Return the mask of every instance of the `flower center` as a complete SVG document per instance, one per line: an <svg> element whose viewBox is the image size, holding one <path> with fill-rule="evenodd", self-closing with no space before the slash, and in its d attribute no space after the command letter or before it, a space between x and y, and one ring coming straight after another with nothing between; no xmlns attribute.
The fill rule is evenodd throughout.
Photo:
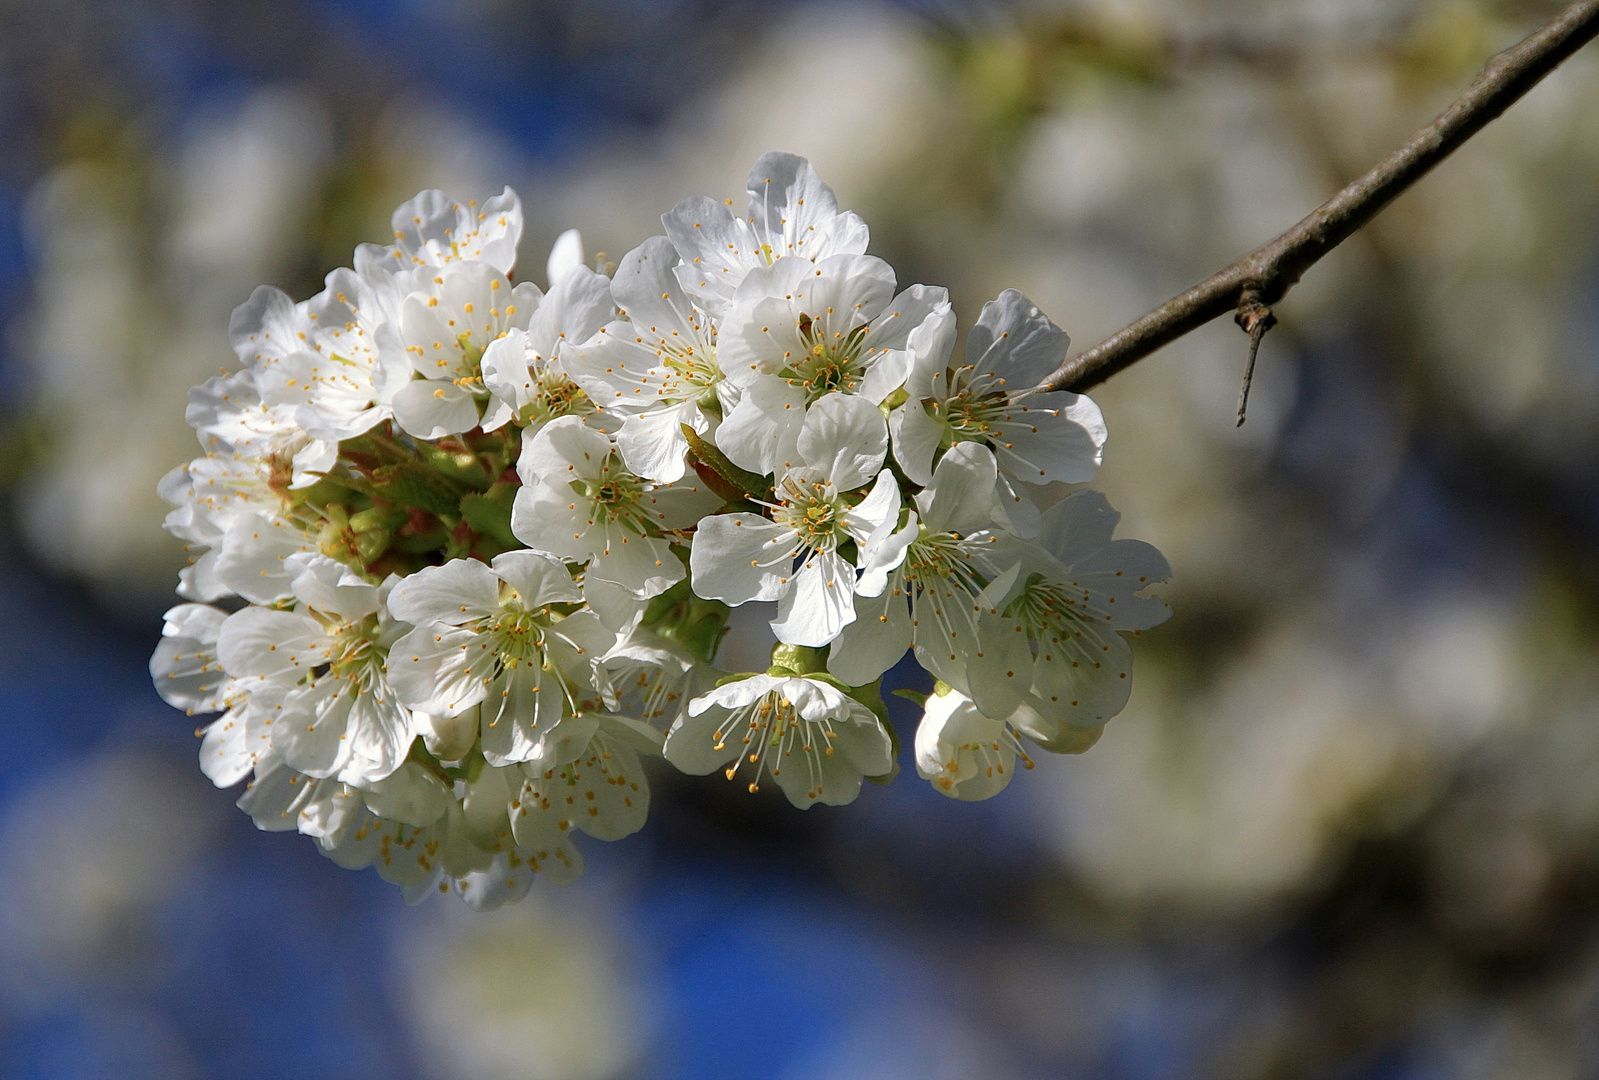
<svg viewBox="0 0 1599 1080"><path fill-rule="evenodd" d="M625 468L615 453L608 455L597 478L572 484L590 502L594 523L601 525L616 522L641 535L646 531L645 516L638 505L646 490L646 483Z"/></svg>
<svg viewBox="0 0 1599 1080"><path fill-rule="evenodd" d="M574 415L583 416L597 411L587 394L564 373L545 369L535 372L535 385L532 400L521 409L521 423L542 425L562 416Z"/></svg>
<svg viewBox="0 0 1599 1080"><path fill-rule="evenodd" d="M866 366L860 358L862 343L869 327L863 323L846 332L834 331L830 333L820 322L802 314L798 326L806 351L780 373L793 385L798 385L805 390L808 402L813 402L829 392L855 393L864 377Z"/></svg>
<svg viewBox="0 0 1599 1080"><path fill-rule="evenodd" d="M355 681L364 687L380 673L385 654L375 642L378 620L374 614L352 623L344 624L334 632L332 645L329 651L329 672L336 677Z"/></svg>
<svg viewBox="0 0 1599 1080"><path fill-rule="evenodd" d="M1010 417L1010 399L991 374L975 374L971 365L964 365L949 376L950 393L941 401L934 399L925 403L928 412L945 425L944 444L948 446L960 441L985 441L995 436L993 426L1006 422Z"/></svg>
<svg viewBox="0 0 1599 1080"><path fill-rule="evenodd" d="M1019 593L1004 609L1004 615L1021 623L1032 641L1058 643L1080 635L1082 625L1095 621L1099 614L1090 591L1046 579L1043 575L1035 573L1030 575Z"/></svg>
<svg viewBox="0 0 1599 1080"><path fill-rule="evenodd" d="M670 401L693 400L702 406L717 402L716 387L724 377L714 356L714 346L703 348L685 345L663 344L658 356L667 373L663 377L660 398Z"/></svg>
<svg viewBox="0 0 1599 1080"><path fill-rule="evenodd" d="M543 664L543 631L548 622L546 608L534 613L517 607L509 607L485 626L503 666L513 668L525 663Z"/></svg>
<svg viewBox="0 0 1599 1080"><path fill-rule="evenodd" d="M907 579L916 582L926 582L957 577L966 571L960 562L967 557L960 547L960 540L948 533L934 533L924 524L920 524L918 537L908 549L905 561Z"/></svg>
<svg viewBox="0 0 1599 1080"><path fill-rule="evenodd" d="M831 485L817 481L806 484L786 476L779 492L782 499L774 508L773 517L777 523L795 531L801 543L817 551L832 551L847 535L843 527L843 517L848 507Z"/></svg>
<svg viewBox="0 0 1599 1080"><path fill-rule="evenodd" d="M780 776L797 749L809 770L808 796L814 800L823 792L822 758L834 756L833 741L835 734L829 719L807 720L800 716L793 704L776 689L749 705L731 712L714 733L714 750L724 750L728 738L739 737L744 747L739 757L723 773L731 781L746 764L753 765L748 791L757 793L762 770L769 771L774 779Z"/></svg>

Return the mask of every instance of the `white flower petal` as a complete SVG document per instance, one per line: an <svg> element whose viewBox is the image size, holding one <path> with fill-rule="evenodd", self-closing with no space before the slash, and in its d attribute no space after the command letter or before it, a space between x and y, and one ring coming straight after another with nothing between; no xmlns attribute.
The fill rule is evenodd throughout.
<svg viewBox="0 0 1599 1080"><path fill-rule="evenodd" d="M299 685L283 699L281 711L272 724L272 747L293 769L318 778L334 777L344 767L352 752L351 731L351 714L356 698L356 686L343 678L324 676L312 683Z"/></svg>
<svg viewBox="0 0 1599 1080"><path fill-rule="evenodd" d="M920 398L914 397L891 413L888 422L893 438L893 447L896 460L912 482L925 485L931 481L934 457L944 433L944 427L926 412Z"/></svg>
<svg viewBox="0 0 1599 1080"><path fill-rule="evenodd" d="M256 766L260 758L270 751L270 727L256 718L255 714L258 710L247 704L227 711L206 728L199 755L201 771L218 787L230 787L244 780Z"/></svg>
<svg viewBox="0 0 1599 1080"><path fill-rule="evenodd" d="M741 468L766 476L800 461L796 444L806 416L805 395L802 389L774 376L763 376L745 387L742 397L717 430L716 445L727 458Z"/></svg>
<svg viewBox="0 0 1599 1080"><path fill-rule="evenodd" d="M631 251L619 261L612 282L612 291L616 302L635 324L657 327L668 333L689 321L689 305L680 297L680 286L673 269L680 258L668 237L656 235Z"/></svg>
<svg viewBox="0 0 1599 1080"><path fill-rule="evenodd" d="M1023 405L1014 409L1008 419L995 425L988 438L1004 468L1015 477L1032 484L1079 483L1091 480L1102 460L1106 429L1098 406L1088 397L1064 392L1030 396Z"/></svg>
<svg viewBox="0 0 1599 1080"><path fill-rule="evenodd" d="M552 486L563 485L574 480L593 480L600 477L604 463L612 451L611 441L606 435L586 425L581 417L567 416L555 419L539 430L532 440L524 445L517 467L524 484L531 485L543 480Z"/></svg>
<svg viewBox="0 0 1599 1080"><path fill-rule="evenodd" d="M685 423L702 435L709 425L698 406L692 402L684 402L659 410L627 416L616 437L617 448L628 469L644 478L663 483L671 483L682 478L687 470L685 458L689 445L681 429Z"/></svg>
<svg viewBox="0 0 1599 1080"><path fill-rule="evenodd" d="M561 715L561 693L558 681L530 664L506 669L492 679L485 691L481 707L481 748L486 760L496 767L529 760L540 755L542 737L559 722Z"/></svg>
<svg viewBox="0 0 1599 1080"><path fill-rule="evenodd" d="M1068 336L1023 295L1014 289L1007 289L994 300L986 303L978 320L969 333L966 345L966 358L979 372L994 372L1004 380L1006 390L1016 392L1030 388L1054 371L1064 360L1069 344Z"/></svg>
<svg viewBox="0 0 1599 1080"><path fill-rule="evenodd" d="M166 611L162 640L151 657L149 668L156 690L166 703L191 713L217 712L224 707L222 691L228 680L216 655L216 644L220 629L227 615L219 609L201 604L181 604Z"/></svg>
<svg viewBox="0 0 1599 1080"><path fill-rule="evenodd" d="M536 551L509 551L496 556L491 565L494 573L512 587L524 608L532 610L558 603L581 603L582 593L565 566L560 560Z"/></svg>
<svg viewBox="0 0 1599 1080"><path fill-rule="evenodd" d="M583 266L585 262L584 249L580 232L576 229L568 229L559 235L553 244L546 266L547 280L552 291L570 272Z"/></svg>
<svg viewBox="0 0 1599 1080"><path fill-rule="evenodd" d="M1015 739L1007 732L1005 721L992 719L978 711L969 698L955 690L945 694L929 696L915 736L915 750L918 773L942 794L965 801L976 801L991 797L1006 787L1015 773Z"/></svg>
<svg viewBox="0 0 1599 1080"><path fill-rule="evenodd" d="M888 431L880 410L872 402L860 397L835 393L823 396L807 410L797 441L797 449L806 466L833 484L841 493L854 490L870 482L882 467L888 449Z"/></svg>
<svg viewBox="0 0 1599 1080"><path fill-rule="evenodd" d="M787 592L797 537L793 530L782 527L753 514L734 513L708 517L701 522L692 541L690 564L694 592L706 599L718 599L735 606L751 601L771 601Z"/></svg>
<svg viewBox="0 0 1599 1080"><path fill-rule="evenodd" d="M283 561L285 569L291 576L291 585L296 599L315 610L336 615L349 623L379 611L378 589L354 577L346 566L318 552L293 554Z"/></svg>
<svg viewBox="0 0 1599 1080"><path fill-rule="evenodd" d="M389 679L399 698L409 708L437 716L452 717L467 711L484 699L487 687L485 681L493 669L495 658L477 633L439 623L430 623L419 626L396 642L389 654Z"/></svg>
<svg viewBox="0 0 1599 1080"><path fill-rule="evenodd" d="M599 840L615 841L640 830L646 821L649 804L649 788L638 754L633 748L602 736L592 739L582 754L575 760L556 769L530 775L523 799L534 807L533 813L552 813Z"/></svg>
<svg viewBox="0 0 1599 1080"><path fill-rule="evenodd" d="M453 796L436 775L413 761L384 779L364 788L365 803L374 814L420 828L431 825L445 815L453 801Z"/></svg>
<svg viewBox="0 0 1599 1080"><path fill-rule="evenodd" d="M394 393L392 404L396 421L405 432L416 438L431 440L467 431L479 424L479 411L477 403L470 391L446 381L431 379L413 379Z"/></svg>
<svg viewBox="0 0 1599 1080"><path fill-rule="evenodd" d="M885 469L878 474L870 492L860 503L843 514L842 525L864 550L873 550L884 542L898 523L900 507L900 490L898 482L890 471Z"/></svg>
<svg viewBox="0 0 1599 1080"><path fill-rule="evenodd" d="M558 362L567 348L585 343L616 315L610 279L585 266L578 265L566 272L532 312L528 324L528 343L537 358L546 362Z"/></svg>
<svg viewBox="0 0 1599 1080"><path fill-rule="evenodd" d="M675 272L684 289L710 314L721 316L748 269L765 261L748 223L737 217L723 202L704 196L692 196L681 201L662 217L664 230L683 260Z"/></svg>
<svg viewBox="0 0 1599 1080"><path fill-rule="evenodd" d="M854 567L833 550L814 554L794 577L789 590L779 597L777 617L770 623L774 634L785 644L819 647L832 641L843 627L856 619L853 603Z"/></svg>
<svg viewBox="0 0 1599 1080"><path fill-rule="evenodd" d="M540 483L524 486L517 491L512 508L511 527L513 534L530 548L576 562L585 562L593 555L594 541L589 535L593 525L590 515L591 503L586 499L580 500L568 486L565 490Z"/></svg>
<svg viewBox="0 0 1599 1080"><path fill-rule="evenodd" d="M940 460L930 484L915 497L923 520L931 531L966 534L990 527L995 522L997 485L997 464L993 454L984 444L962 441L946 452Z"/></svg>
<svg viewBox="0 0 1599 1080"><path fill-rule="evenodd" d="M912 629L906 596L898 589L884 589L879 595L872 597L855 596L856 620L843 628L832 644L828 658L828 671L850 686L865 686L880 677L903 657L912 644Z"/></svg>
<svg viewBox="0 0 1599 1080"><path fill-rule="evenodd" d="M388 598L389 611L397 618L419 626L434 622L456 625L497 614L499 610L499 579L489 567L476 560L456 559L441 566L424 568L395 585Z"/></svg>
<svg viewBox="0 0 1599 1080"><path fill-rule="evenodd" d="M921 524L916 514L911 512L904 528L894 532L880 531L869 538L862 548L861 576L856 585L857 596L875 597L881 595L891 579L892 572L901 566L911 545L918 539Z"/></svg>
<svg viewBox="0 0 1599 1080"><path fill-rule="evenodd" d="M621 586L643 600L658 595L684 579L685 570L667 540L644 537L614 524L605 531L606 541L589 566L587 575Z"/></svg>
<svg viewBox="0 0 1599 1080"><path fill-rule="evenodd" d="M328 641L320 624L307 615L252 606L228 616L220 628L216 648L218 657L225 670L234 678L281 685L284 693L315 667L328 661Z"/></svg>

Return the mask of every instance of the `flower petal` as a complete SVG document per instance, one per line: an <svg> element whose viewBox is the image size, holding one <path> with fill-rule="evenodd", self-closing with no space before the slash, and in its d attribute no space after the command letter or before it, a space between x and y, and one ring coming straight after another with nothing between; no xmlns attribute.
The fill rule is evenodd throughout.
<svg viewBox="0 0 1599 1080"><path fill-rule="evenodd" d="M779 597L777 617L770 623L774 634L785 644L818 647L830 643L844 627L856 619L853 595L855 573L852 565L836 552L827 551L814 554L794 577L790 588Z"/></svg>
<svg viewBox="0 0 1599 1080"><path fill-rule="evenodd" d="M858 396L830 393L817 400L806 413L797 441L797 449L806 466L833 484L841 493L852 491L869 483L882 467L888 449L888 431L880 409L870 401Z"/></svg>
<svg viewBox="0 0 1599 1080"><path fill-rule="evenodd" d="M1031 484L1080 483L1091 480L1102 460L1107 431L1098 406L1086 396L1059 392L1030 396L1023 405L1013 407L1010 417L994 426L988 438L1005 470Z"/></svg>
<svg viewBox="0 0 1599 1080"><path fill-rule="evenodd" d="M426 567L403 579L395 585L388 598L389 611L397 618L419 626L435 622L456 625L498 614L499 608L499 579L489 567L476 560L457 559L436 567Z"/></svg>
<svg viewBox="0 0 1599 1080"><path fill-rule="evenodd" d="M912 642L912 629L906 595L900 589L884 589L879 596L871 597L855 596L856 620L843 628L832 644L828 659L828 671L850 686L865 686L880 677L904 656Z"/></svg>
<svg viewBox="0 0 1599 1080"><path fill-rule="evenodd" d="M710 516L701 522L692 541L690 564L694 592L705 599L718 599L735 606L751 601L773 601L788 591L797 536L795 532L748 512Z"/></svg>
<svg viewBox="0 0 1599 1080"><path fill-rule="evenodd" d="M1008 288L995 299L985 304L978 321L969 332L966 347L966 360L980 372L994 372L1004 380L1006 388L1012 392L1031 388L1056 369L1064 359L1069 345L1069 337L1021 293Z"/></svg>
<svg viewBox="0 0 1599 1080"><path fill-rule="evenodd" d="M509 551L496 556L491 564L494 574L511 586L525 609L530 611L557 603L581 603L582 593L564 564L558 559L537 551Z"/></svg>

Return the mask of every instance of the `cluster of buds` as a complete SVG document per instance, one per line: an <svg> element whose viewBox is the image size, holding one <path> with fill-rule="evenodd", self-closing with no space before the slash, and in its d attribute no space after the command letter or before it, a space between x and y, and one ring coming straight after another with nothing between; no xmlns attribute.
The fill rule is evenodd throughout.
<svg viewBox="0 0 1599 1080"><path fill-rule="evenodd" d="M864 780L892 779L899 745L879 693L882 676L910 650L937 682L914 740L917 771L952 798L985 799L1005 787L1029 744L1060 753L1084 750L1129 697L1131 654L1125 635L1160 623L1168 609L1142 591L1170 574L1155 548L1111 536L1118 517L1099 493L1079 489L1041 510L1034 492L1093 478L1106 436L1100 410L1086 396L1030 389L1065 357L1067 335L1014 290L987 304L955 358L956 321L943 288L898 288L892 267L867 253L868 230L799 157L772 153L754 165L745 216L710 198L687 198L663 217L666 235L646 241L607 272L585 265L576 233L563 234L547 262L548 291L512 278L523 216L513 192L477 204L426 191L396 211L392 246L364 245L304 303L264 286L234 313L230 334L243 366L195 388L188 413L205 453L164 479L169 528L192 552L150 669L164 698L193 714L220 713L202 729L202 769L221 787L249 780L240 804L262 828L302 831L342 866L373 866L414 900L438 890L488 908L522 895L536 872L567 881L583 869L575 832L613 841L642 827L650 799L643 759L658 756L689 774L719 771L753 791L770 782L798 807L851 802ZM769 603L776 646L767 672L725 673L714 666L731 605Z"/></svg>

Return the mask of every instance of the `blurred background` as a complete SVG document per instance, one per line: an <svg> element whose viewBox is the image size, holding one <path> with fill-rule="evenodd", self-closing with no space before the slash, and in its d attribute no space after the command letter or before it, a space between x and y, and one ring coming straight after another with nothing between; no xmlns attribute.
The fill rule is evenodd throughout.
<svg viewBox="0 0 1599 1080"><path fill-rule="evenodd" d="M537 276L552 237L571 225L613 259L658 230L657 216L683 194L739 195L748 165L768 148L808 154L901 278L950 286L964 325L1003 287L1020 287L1086 346L1287 226L1433 116L1483 63L1557 10L1546 0L1092 0L822 4L723 0L0 0L0 1075L31 1078L381 1077L390 1080L705 1078L1554 1078L1599 1076L1599 57L1591 46L1322 265L1289 297L1264 347L1247 425L1232 425L1244 339L1220 321L1096 389L1112 434L1098 485L1124 514L1122 534L1155 542L1173 563L1172 622L1138 639L1133 701L1087 756L1044 759L990 803L953 804L908 772L847 808L810 810L660 771L650 825L625 843L587 845L589 876L490 916L437 900L412 909L372 874L338 870L301 837L261 833L197 772L191 721L157 701L144 671L183 553L161 530L156 479L195 450L183 417L186 389L228 363L227 313L263 281L305 298L420 187L480 197L512 183L529 212L522 266Z"/></svg>

